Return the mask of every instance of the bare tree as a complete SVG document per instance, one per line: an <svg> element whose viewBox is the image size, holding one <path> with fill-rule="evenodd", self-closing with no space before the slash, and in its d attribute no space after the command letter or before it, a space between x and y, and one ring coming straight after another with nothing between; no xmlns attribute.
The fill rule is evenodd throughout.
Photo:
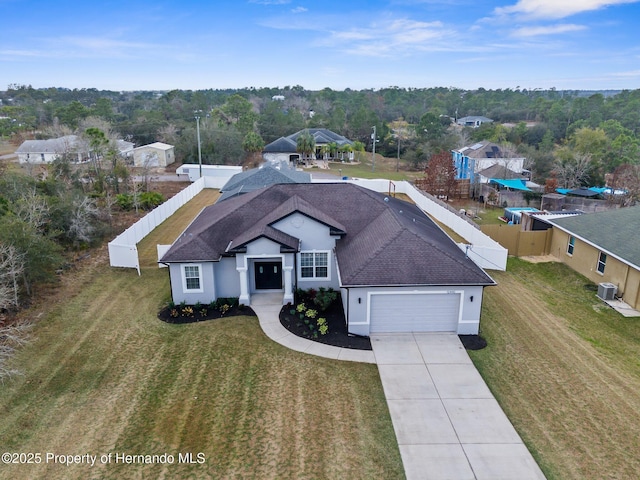
<svg viewBox="0 0 640 480"><path fill-rule="evenodd" d="M6 309L17 308L19 304L19 281L24 270L24 254L19 253L12 245L0 244L0 309Z"/></svg>
<svg viewBox="0 0 640 480"><path fill-rule="evenodd" d="M564 188L569 188L571 189L579 187L583 182L587 180L592 169L592 162L591 155L583 153L574 153L567 155L557 156L553 169L560 185Z"/></svg>
<svg viewBox="0 0 640 480"><path fill-rule="evenodd" d="M165 143L175 145L178 141L179 135L177 127L173 124L168 124L168 125L161 127L158 132L158 136L159 140Z"/></svg>
<svg viewBox="0 0 640 480"><path fill-rule="evenodd" d="M44 198L38 194L34 187L22 192L21 196L16 203L16 215L22 220L38 231L42 231L42 230L46 223L49 212L49 208Z"/></svg>
<svg viewBox="0 0 640 480"><path fill-rule="evenodd" d="M610 186L615 190L623 190L623 206L634 206L640 199L640 165L630 165L626 164L617 168L614 172Z"/></svg>
<svg viewBox="0 0 640 480"><path fill-rule="evenodd" d="M93 199L84 196L74 200L71 214L70 223L67 235L73 241L76 246L81 243L90 243L93 239L93 235L96 231L93 221L100 213L100 212Z"/></svg>
<svg viewBox="0 0 640 480"><path fill-rule="evenodd" d="M15 354L16 350L27 342L30 336L30 331L32 326L28 321L15 324L7 325L0 325L0 381L21 373L20 371L7 365L9 359Z"/></svg>

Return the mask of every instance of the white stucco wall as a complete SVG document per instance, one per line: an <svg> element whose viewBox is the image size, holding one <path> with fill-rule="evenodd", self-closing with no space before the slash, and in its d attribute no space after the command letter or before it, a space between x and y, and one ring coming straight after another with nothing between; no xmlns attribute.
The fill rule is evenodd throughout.
<svg viewBox="0 0 640 480"><path fill-rule="evenodd" d="M239 275L236 269L236 259L232 257L226 257L214 264L214 275L216 280L215 285L216 287L215 298L240 297L240 284Z"/></svg>
<svg viewBox="0 0 640 480"><path fill-rule="evenodd" d="M204 304L208 304L215 299L215 289L213 269L213 262L192 262L193 265L200 265L202 273L202 292L196 293L184 292L183 287L182 264L172 264L169 266L172 296L174 303L178 304L184 301L187 305L192 305L198 302Z"/></svg>

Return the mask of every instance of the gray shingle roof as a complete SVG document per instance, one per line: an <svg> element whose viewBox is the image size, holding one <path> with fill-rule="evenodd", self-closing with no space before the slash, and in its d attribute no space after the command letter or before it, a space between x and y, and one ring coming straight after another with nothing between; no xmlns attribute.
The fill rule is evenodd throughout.
<svg viewBox="0 0 640 480"><path fill-rule="evenodd" d="M508 168L507 166L497 163L477 173L484 176L488 178L503 179L519 179L523 178L522 172L516 172Z"/></svg>
<svg viewBox="0 0 640 480"><path fill-rule="evenodd" d="M574 235L583 239L609 253L635 266L640 267L640 242L637 237L640 227L640 206L606 211L550 220L548 222L556 225Z"/></svg>
<svg viewBox="0 0 640 480"><path fill-rule="evenodd" d="M222 194L218 201L223 201L229 198L272 185L286 183L311 183L311 175L305 172L301 172L285 167L277 168L268 164L259 168L248 170L237 174L230 178L226 184L221 188Z"/></svg>
<svg viewBox="0 0 640 480"><path fill-rule="evenodd" d="M333 232L342 236L336 243L336 253L343 286L385 285L492 285L494 281L481 269L432 221L415 205L347 183L330 184L282 184L255 191L205 208L162 258L163 263L214 260L231 253L227 248L231 243L238 246L260 236L277 235L267 229L277 221L295 212L300 212L330 226ZM286 249L292 247L295 239L289 236L275 240Z"/></svg>
<svg viewBox="0 0 640 480"><path fill-rule="evenodd" d="M89 150L88 145L76 135L68 135L62 137L44 140L25 140L16 151L16 153L48 153L53 154L58 153L62 154L80 149L87 151Z"/></svg>
<svg viewBox="0 0 640 480"><path fill-rule="evenodd" d="M353 142L345 137L327 129L321 128L311 128L309 129L301 130L286 137L281 137L273 142L272 142L264 147L263 152L274 153L295 153L297 150L297 138L306 131L314 137L316 145L322 145L334 142L338 145L353 144Z"/></svg>

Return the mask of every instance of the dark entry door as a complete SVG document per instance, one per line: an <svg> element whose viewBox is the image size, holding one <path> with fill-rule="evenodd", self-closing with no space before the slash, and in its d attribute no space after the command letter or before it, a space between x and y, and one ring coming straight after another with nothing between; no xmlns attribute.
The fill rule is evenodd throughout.
<svg viewBox="0 0 640 480"><path fill-rule="evenodd" d="M282 287L281 262L256 262L254 266L255 270L255 275L256 289L281 289Z"/></svg>

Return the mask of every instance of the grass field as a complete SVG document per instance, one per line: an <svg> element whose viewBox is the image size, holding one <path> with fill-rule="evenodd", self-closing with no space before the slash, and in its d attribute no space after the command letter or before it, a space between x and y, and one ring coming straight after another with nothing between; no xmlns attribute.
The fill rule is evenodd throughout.
<svg viewBox="0 0 640 480"><path fill-rule="evenodd" d="M510 419L532 451L549 479L637 479L640 468L640 324L639 318L625 318L599 301L592 289L585 288L589 281L559 263L530 264L518 259L510 259L507 272L490 272L499 285L486 290L481 324L482 334L490 344L486 349L470 353L478 368Z"/></svg>
<svg viewBox="0 0 640 480"><path fill-rule="evenodd" d="M168 272L155 266L155 242L166 243L190 222L191 215L211 200L205 191L140 244L141 260L145 265L139 278L135 270L109 269L105 256L93 256L91 262L66 279L55 298L33 308L30 313L38 318L33 340L19 352L14 363L24 374L5 382L0 389L0 436L3 452L41 452L42 464L0 466L1 479L174 478L404 478L403 468L376 365L341 362L298 353L274 343L263 334L256 317L238 317L180 326L164 324L155 315L169 295ZM115 455L158 455L173 454L174 464L115 464ZM98 455L96 466L46 463L46 452L61 455ZM191 453L194 463L180 463L179 455ZM100 456L112 454L111 463L101 463Z"/></svg>
<svg viewBox="0 0 640 480"><path fill-rule="evenodd" d="M371 153L364 153L358 152L357 157L360 161L354 164L342 163L329 163L329 171L316 168L309 168L305 171L312 173L330 173L338 176L342 176L371 179L376 178L382 178L399 181L402 180L411 180L423 176L423 172L412 171L407 168L407 163L401 159L399 163L399 168L396 172L397 160L393 158L384 157L376 153L376 163L374 169L372 165L372 158Z"/></svg>
<svg viewBox="0 0 640 480"><path fill-rule="evenodd" d="M174 455L174 464L135 465L114 463L67 467L51 463L0 466L0 479L63 478L404 478L403 469L376 366L328 360L291 351L265 338L255 317L240 317L180 326L163 324L154 315L169 296L167 270L157 268L155 244L171 243L201 209L214 201L218 192L204 191L138 245L143 276L133 270L109 269L104 253L92 256L91 262L64 278L58 295L36 306L28 313L38 319L33 339L14 360L24 374L0 385L0 436L3 452L34 452L73 455L91 454ZM640 320L622 317L598 301L587 280L559 263L532 264L510 258L507 272L490 272L499 285L485 290L481 329L490 346L469 354L549 479L632 479L640 469ZM178 455L189 453L204 464L179 463Z"/></svg>

